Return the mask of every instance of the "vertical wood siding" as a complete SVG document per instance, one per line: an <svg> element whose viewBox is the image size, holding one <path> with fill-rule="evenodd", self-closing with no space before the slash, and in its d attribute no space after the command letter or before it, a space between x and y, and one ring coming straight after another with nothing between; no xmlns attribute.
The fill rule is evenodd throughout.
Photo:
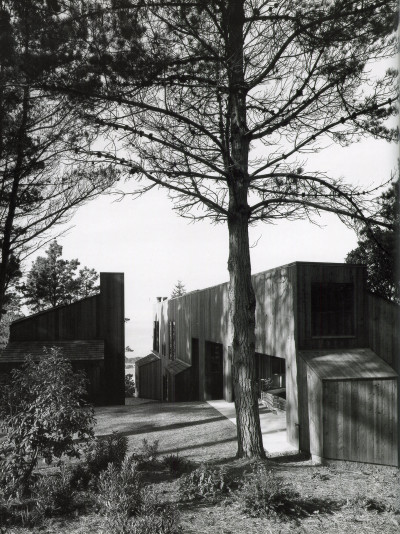
<svg viewBox="0 0 400 534"><path fill-rule="evenodd" d="M139 393L139 397L153 399L157 400L161 400L161 390L160 386L161 382L161 364L160 360L140 366L138 369L139 380L138 383Z"/></svg>
<svg viewBox="0 0 400 534"><path fill-rule="evenodd" d="M397 436L397 385L396 380L388 379L368 380L323 381L323 454L324 458L398 466Z"/></svg>
<svg viewBox="0 0 400 534"><path fill-rule="evenodd" d="M399 373L400 369L400 306L372 294L368 294L367 299L368 320L367 324L370 348L390 365Z"/></svg>

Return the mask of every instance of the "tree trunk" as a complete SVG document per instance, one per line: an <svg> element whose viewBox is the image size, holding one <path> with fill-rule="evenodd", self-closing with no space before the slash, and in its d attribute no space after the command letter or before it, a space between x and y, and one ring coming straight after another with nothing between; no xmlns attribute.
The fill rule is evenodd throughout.
<svg viewBox="0 0 400 534"><path fill-rule="evenodd" d="M255 368L255 297L251 279L251 268L248 229L249 219L248 190L249 186L248 165L249 142L246 120L246 98L247 92L244 77L243 50L243 33L244 19L243 0L229 0L226 21L228 30L227 53L228 61L229 105L228 112L231 129L229 166L227 170L229 193L228 227L229 233L229 255L228 268L230 276L229 297L230 316L233 327L233 382L234 388L238 438L238 457L265 457L260 426Z"/></svg>
<svg viewBox="0 0 400 534"><path fill-rule="evenodd" d="M258 405L258 398L255 368L255 296L251 281L251 270L248 231L248 218L246 214L237 213L231 216L228 222L229 234L229 258L228 267L230 275L229 298L230 315L233 327L233 381L237 422L238 444L237 457L250 457L265 458L265 453L263 448Z"/></svg>

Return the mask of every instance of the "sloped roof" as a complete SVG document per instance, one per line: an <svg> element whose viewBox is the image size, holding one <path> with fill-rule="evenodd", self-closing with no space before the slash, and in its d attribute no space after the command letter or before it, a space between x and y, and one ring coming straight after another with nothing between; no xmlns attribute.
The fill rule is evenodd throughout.
<svg viewBox="0 0 400 534"><path fill-rule="evenodd" d="M9 343L0 355L0 363L16 362L20 362L24 361L27 355L31 355L35 360L40 358L43 353L44 348L48 349L55 347L62 349L63 355L71 360L99 360L104 359L104 340L73 340L71 341L14 341Z"/></svg>
<svg viewBox="0 0 400 534"><path fill-rule="evenodd" d="M160 356L154 353L150 353L150 354L137 360L135 363L136 366L140 366L151 363L152 362L160 360Z"/></svg>
<svg viewBox="0 0 400 534"><path fill-rule="evenodd" d="M393 378L397 377L396 372L383 360L378 356L369 348L363 348L359 349L343 349L300 351L299 353L313 371L323 380L349 380L383 378Z"/></svg>
<svg viewBox="0 0 400 534"><path fill-rule="evenodd" d="M191 365L178 359L171 361L167 364L166 368L171 374L175 375L191 367Z"/></svg>

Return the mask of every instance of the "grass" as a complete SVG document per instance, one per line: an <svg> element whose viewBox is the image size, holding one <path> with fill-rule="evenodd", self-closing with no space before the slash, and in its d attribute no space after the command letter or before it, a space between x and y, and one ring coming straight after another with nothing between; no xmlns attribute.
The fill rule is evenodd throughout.
<svg viewBox="0 0 400 534"><path fill-rule="evenodd" d="M281 534L303 534L374 533L397 534L400 526L399 501L399 470L384 467L352 465L331 467L315 466L309 461L300 456L270 458L265 461L267 468L275 473L299 495L302 503L307 503L309 512L305 516L292 519L278 517L270 519L247 516L232 492L210 500L179 501L179 477L172 473L162 461L164 456L175 455L191 461L194 468L205 462L216 467L222 466L232 479L243 480L252 472L251 461L235 459L236 447L236 427L207 404L198 402L190 403L163 404L150 402L122 407L110 407L97 409L97 434L108 435L115 431L121 432L128 437L128 454L141 449L145 437L149 443L159 440L158 455L159 460L143 471L144 481L162 502L177 502L180 513L183 534L248 534L253 532ZM47 521L39 531L20 528L8 529L7 534L24 534L39 532L46 534L94 534L102 531L100 517L93 511L74 517L64 517Z"/></svg>

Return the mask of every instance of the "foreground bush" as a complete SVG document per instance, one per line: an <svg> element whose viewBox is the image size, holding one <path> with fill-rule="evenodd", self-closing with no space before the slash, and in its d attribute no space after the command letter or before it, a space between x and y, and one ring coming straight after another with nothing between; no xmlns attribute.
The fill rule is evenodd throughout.
<svg viewBox="0 0 400 534"><path fill-rule="evenodd" d="M49 464L63 455L74 457L80 457L82 443L93 439L94 415L93 411L83 400L86 395L86 381L82 373L74 373L71 364L56 347L45 352L38 363L29 357L20 369L12 370L10 383L0 389L0 417L2 428L6 433L6 438L0 445L0 487L5 495L11 495L20 490L27 491L32 481L32 474L41 456Z"/></svg>
<svg viewBox="0 0 400 534"><path fill-rule="evenodd" d="M268 517L280 515L298 515L301 511L296 501L299 499L299 494L292 488L284 483L273 471L268 470L266 466L259 464L253 467L253 471L246 479L236 494L236 498L242 510L249 515L255 517Z"/></svg>
<svg viewBox="0 0 400 534"><path fill-rule="evenodd" d="M166 455L162 460L162 464L173 474L177 474L182 473L189 470L193 465L190 461L183 457L181 457L177 454Z"/></svg>
<svg viewBox="0 0 400 534"><path fill-rule="evenodd" d="M104 524L104 531L113 534L175 534L179 532L177 509L167 506L159 506L155 498L147 489L142 486L137 464L132 456L123 461L120 467L110 463L106 470L100 474L98 488L98 503L101 511L105 517Z"/></svg>
<svg viewBox="0 0 400 534"><path fill-rule="evenodd" d="M97 477L100 473L108 468L109 464L120 467L125 459L128 447L128 438L114 431L111 435L97 438L88 447L85 458L84 465L88 472L90 477Z"/></svg>
<svg viewBox="0 0 400 534"><path fill-rule="evenodd" d="M38 478L32 489L32 494L36 502L35 510L37 517L49 517L67 514L73 510L74 492L71 482L71 471L62 466L59 472L54 475L49 475Z"/></svg>
<svg viewBox="0 0 400 534"><path fill-rule="evenodd" d="M222 493L228 492L230 488L230 482L225 471L219 467L212 467L206 464L202 464L200 467L190 473L183 476L179 481L179 493L182 500L192 500L200 498L214 498Z"/></svg>

